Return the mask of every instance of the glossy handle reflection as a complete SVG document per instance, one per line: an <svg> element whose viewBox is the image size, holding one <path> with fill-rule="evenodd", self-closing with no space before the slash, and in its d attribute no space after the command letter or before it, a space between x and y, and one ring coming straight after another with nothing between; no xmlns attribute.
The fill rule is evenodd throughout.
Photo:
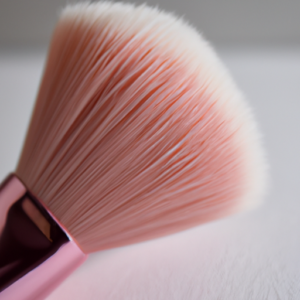
<svg viewBox="0 0 300 300"><path fill-rule="evenodd" d="M0 187L0 288L0 300L9 299L31 300L38 299L43 299L72 272L81 264L82 264L87 257L62 227L47 210L25 187L15 175L11 175Z"/></svg>

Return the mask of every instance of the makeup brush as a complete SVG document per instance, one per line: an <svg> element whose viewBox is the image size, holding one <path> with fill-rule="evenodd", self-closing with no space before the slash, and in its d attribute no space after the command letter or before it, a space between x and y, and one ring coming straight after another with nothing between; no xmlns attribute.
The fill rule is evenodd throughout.
<svg viewBox="0 0 300 300"><path fill-rule="evenodd" d="M1 224L0 253L0 299L42 299L86 258L87 253L138 242L174 233L255 205L264 191L265 181L265 163L259 135L251 110L211 47L190 25L172 15L144 5L136 6L129 4L101 2L77 4L64 9L53 35L45 69L25 143L17 169L1 186L0 197Z"/></svg>

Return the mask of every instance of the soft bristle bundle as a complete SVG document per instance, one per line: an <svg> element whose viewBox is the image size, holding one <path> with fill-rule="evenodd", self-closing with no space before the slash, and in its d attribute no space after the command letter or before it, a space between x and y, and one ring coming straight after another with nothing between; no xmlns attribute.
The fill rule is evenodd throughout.
<svg viewBox="0 0 300 300"><path fill-rule="evenodd" d="M128 4L112 4L104 2L93 4L78 4L65 9L54 33L45 71L27 138L16 173L26 184L50 209L66 227L86 252L119 246L175 232L228 214L255 203L263 191L265 166L257 130L251 112L212 50L193 28L173 16L145 6L136 7Z"/></svg>

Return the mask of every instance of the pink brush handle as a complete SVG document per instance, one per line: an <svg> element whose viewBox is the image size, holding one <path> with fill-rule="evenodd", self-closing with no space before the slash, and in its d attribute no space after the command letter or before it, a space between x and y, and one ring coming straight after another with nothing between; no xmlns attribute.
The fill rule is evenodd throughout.
<svg viewBox="0 0 300 300"><path fill-rule="evenodd" d="M87 257L72 239L70 236L46 208L31 195L23 184L15 175L11 175L0 187L0 257L0 287L0 300L34 300L43 299L65 279L69 275L84 262ZM26 215L21 209L22 200L31 196L32 202L49 221L52 227L55 227L55 234L53 240L49 241L38 228Z"/></svg>

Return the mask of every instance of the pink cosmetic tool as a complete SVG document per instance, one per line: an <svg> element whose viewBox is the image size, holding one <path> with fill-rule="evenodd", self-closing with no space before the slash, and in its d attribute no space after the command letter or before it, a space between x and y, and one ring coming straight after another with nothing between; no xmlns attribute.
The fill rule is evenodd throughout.
<svg viewBox="0 0 300 300"><path fill-rule="evenodd" d="M265 185L265 158L255 120L247 103L213 50L195 29L173 15L145 5L138 6L122 3L99 2L72 5L64 9L54 31L39 91L22 152L15 173L1 184L0 197L0 300L39 300L44 298L69 274L84 261L89 253L140 242L178 232L231 214L256 205L263 194Z"/></svg>

